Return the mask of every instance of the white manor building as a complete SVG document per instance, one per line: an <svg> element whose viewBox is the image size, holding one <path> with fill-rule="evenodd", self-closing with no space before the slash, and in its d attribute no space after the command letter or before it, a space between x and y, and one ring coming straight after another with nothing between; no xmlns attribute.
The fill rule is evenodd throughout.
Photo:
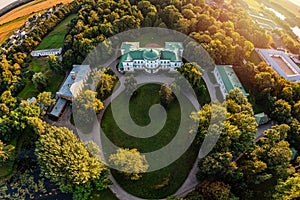
<svg viewBox="0 0 300 200"><path fill-rule="evenodd" d="M183 46L181 42L166 42L164 47L140 47L138 42L123 42L121 48L121 57L120 62L118 66L118 70L122 72L132 72L136 70L144 70L149 73L154 73L161 69L164 69L172 71L179 67L183 64L182 59L183 50Z"/></svg>

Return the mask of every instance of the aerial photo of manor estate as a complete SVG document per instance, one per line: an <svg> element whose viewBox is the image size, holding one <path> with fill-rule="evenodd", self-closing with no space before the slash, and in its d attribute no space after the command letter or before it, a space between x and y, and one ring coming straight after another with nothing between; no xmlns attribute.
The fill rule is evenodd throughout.
<svg viewBox="0 0 300 200"><path fill-rule="evenodd" d="M150 199L173 200L295 200L300 199L300 0L165 0L161 1L149 0L2 0L0 6L0 199L87 200L145 200Z"/></svg>

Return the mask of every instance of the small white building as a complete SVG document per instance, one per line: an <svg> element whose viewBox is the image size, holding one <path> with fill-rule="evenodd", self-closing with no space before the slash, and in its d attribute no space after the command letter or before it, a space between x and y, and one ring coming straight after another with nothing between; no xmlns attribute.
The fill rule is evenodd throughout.
<svg viewBox="0 0 300 200"><path fill-rule="evenodd" d="M183 64L182 60L183 48L182 43L178 42L166 42L164 48L154 47L155 48L147 47L140 47L138 42L123 42L121 48L121 57L120 62L118 66L118 70L122 72L132 72L136 70L144 70L149 73L155 73L160 69L175 70Z"/></svg>
<svg viewBox="0 0 300 200"><path fill-rule="evenodd" d="M61 55L62 52L62 48L58 48L56 49L50 49L40 50L32 51L31 54L32 57L45 57L51 55Z"/></svg>

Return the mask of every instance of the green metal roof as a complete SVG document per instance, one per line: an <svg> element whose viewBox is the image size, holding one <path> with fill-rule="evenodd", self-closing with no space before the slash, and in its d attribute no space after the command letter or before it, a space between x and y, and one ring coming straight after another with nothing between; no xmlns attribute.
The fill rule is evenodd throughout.
<svg viewBox="0 0 300 200"><path fill-rule="evenodd" d="M263 112L261 113L259 113L254 115L256 123L259 125L265 124L269 122L270 120L268 116Z"/></svg>
<svg viewBox="0 0 300 200"><path fill-rule="evenodd" d="M249 95L245 90L242 85L235 73L231 65L216 65L216 67L218 71L225 86L227 92L228 94L230 90L237 88L239 88L244 95L247 96Z"/></svg>
<svg viewBox="0 0 300 200"><path fill-rule="evenodd" d="M123 42L121 48L125 51L123 56L121 56L119 65L118 66L119 69L123 69L123 63L124 61L143 60L153 60L158 59L174 61L178 61L182 60L178 56L175 51L178 49L183 49L182 43L178 42L168 42L164 43L166 44L165 48L140 48L138 42Z"/></svg>
<svg viewBox="0 0 300 200"><path fill-rule="evenodd" d="M143 58L147 60L156 60L159 56L159 52L157 50L149 49L151 50L145 49L147 50L144 50L143 54Z"/></svg>
<svg viewBox="0 0 300 200"><path fill-rule="evenodd" d="M161 51L161 59L163 60L167 60L176 61L177 59L177 57L175 53L171 51L166 50L162 50L164 51Z"/></svg>

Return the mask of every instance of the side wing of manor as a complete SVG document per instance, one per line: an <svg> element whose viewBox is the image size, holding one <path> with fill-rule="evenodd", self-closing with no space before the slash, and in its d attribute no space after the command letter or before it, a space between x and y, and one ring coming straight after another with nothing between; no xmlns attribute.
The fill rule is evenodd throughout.
<svg viewBox="0 0 300 200"><path fill-rule="evenodd" d="M223 99L226 99L226 95L230 92L230 90L237 88L245 95L243 96L249 96L249 95L244 88L241 83L233 69L231 65L216 65L214 70L213 72L216 79L219 85L219 86Z"/></svg>
<svg viewBox="0 0 300 200"><path fill-rule="evenodd" d="M120 62L117 69L121 72L132 72L136 70L144 70L149 73L156 73L158 70L163 69L173 71L175 70L183 64L182 59L183 50L183 46L181 42L166 42L164 47L140 47L140 42L123 42L121 48L121 57Z"/></svg>
<svg viewBox="0 0 300 200"><path fill-rule="evenodd" d="M60 89L56 94L57 100L57 101L51 112L49 114L54 117L58 118L61 115L65 108L68 102L72 102L73 98L81 91L84 86L84 83L88 77L91 71L90 66L88 65L73 65L73 69L65 80Z"/></svg>

